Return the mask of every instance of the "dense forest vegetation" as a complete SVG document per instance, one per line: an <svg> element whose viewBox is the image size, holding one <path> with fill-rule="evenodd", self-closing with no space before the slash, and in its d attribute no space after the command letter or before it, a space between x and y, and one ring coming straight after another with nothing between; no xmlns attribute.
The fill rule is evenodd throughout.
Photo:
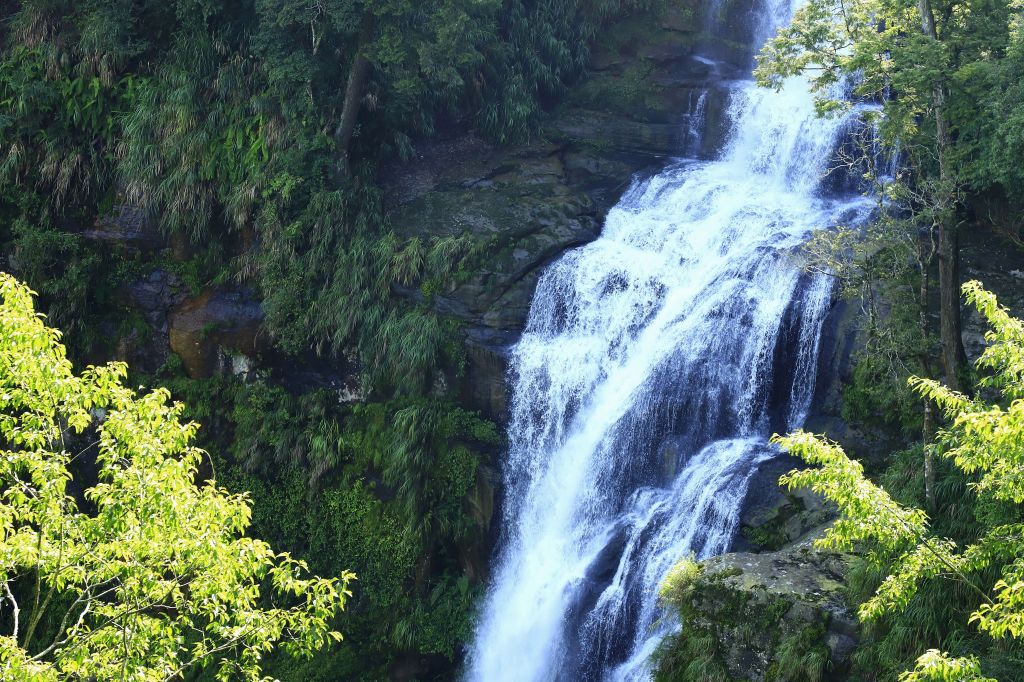
<svg viewBox="0 0 1024 682"><path fill-rule="evenodd" d="M858 656L861 669L873 673L913 668L912 659L930 649L905 680L1015 678L1021 669L1020 586L1021 493L1016 489L1021 460L1020 380L1021 326L975 283L964 290L993 328L973 379L964 349L961 307L960 243L987 222L1003 233L1006 250L1021 246L1024 188L1020 126L1024 110L1024 37L1020 4L1009 2L858 2L847 10L827 1L808 3L763 51L757 76L768 85L787 74L814 71L812 78L824 111L837 106L835 85L848 82L857 95L883 103L871 143L899 152L902 171L882 192L893 204L882 207L869 248L836 269L858 288L883 287L892 312L872 337L860 365L861 405L892 421L920 425L920 447L893 456L879 479L926 512L895 511L887 493L859 479L860 468L828 445L796 436L782 442L823 470L790 476L790 485L810 484L838 504L843 516L824 542L844 548L869 548L860 587L861 615L869 621L881 621ZM932 265L938 270L938 335L933 341L931 278ZM868 167L865 176L876 181L878 170ZM970 658L948 659L939 649ZM956 465L936 461L939 452ZM884 400L882 391L904 398Z"/></svg>
<svg viewBox="0 0 1024 682"><path fill-rule="evenodd" d="M167 387L203 425L198 441L212 453L219 483L253 495L253 533L302 557L322 576L352 569L360 579L345 616L344 641L309 668L283 661L272 673L286 679L381 679L402 658L427 659L426 669L447 669L467 636L474 595L472 546L481 542L481 462L500 440L494 426L457 405L440 376L457 374L464 361L457 324L433 313L429 293L475 255L476 244L459 236L427 242L396 236L385 214L376 170L385 161L410 157L416 140L450 127L472 128L497 143L521 142L587 64L589 42L619 13L645 8L645 0L348 0L267 2L68 0L0 4L0 236L8 270L37 290L49 323L63 331L72 359L95 362L119 356L118 339L147 332L145 321L125 311L124 286L159 267L173 273L196 294L217 283L251 288L263 303L264 327L281 362L355 363L361 368L363 403L340 406L332 389L289 390L268 376L246 382L230 377L190 379L175 356L131 382ZM127 204L161 229L170 247L146 251L90 239L86 233ZM423 303L392 293L399 284L423 290Z"/></svg>
<svg viewBox="0 0 1024 682"><path fill-rule="evenodd" d="M260 679L262 656L279 646L295 655L307 657L343 635L329 628L334 616L344 606L352 574L344 572L336 579L311 578L304 563L244 535L252 518L246 497L196 480L207 454L190 445L198 425L180 423L181 404L170 404L165 388L140 396L123 385L126 369L120 362L74 374L57 331L46 327L36 312L28 289L5 273L0 278L0 340L4 349L0 379L4 417L0 427L6 448L0 467L4 484L0 507L4 536L0 575L4 581L5 633L0 639L0 669L5 680L49 682L61 679L121 680L172 679L206 666L221 679ZM79 454L96 448L95 474L90 476L70 449L82 446Z"/></svg>
<svg viewBox="0 0 1024 682"><path fill-rule="evenodd" d="M293 596L319 589L319 599L269 617L294 618L291 634L231 643L247 674L272 639L297 642L287 653L310 653L337 630L345 636L310 659L268 653L263 672L288 680L381 679L450 677L470 633L492 494L487 471L503 440L497 426L460 403L451 385L466 363L458 322L435 311L431 297L480 261L485 244L465 234L427 240L404 236L390 221L379 171L384 164L413 158L417 145L446 130L471 130L499 146L526 141L573 83L586 78L591 47L625 15L656 14L669 0L15 0L0 2L0 240L7 270L39 293L39 306L77 364L122 359L152 331L125 300L125 288L156 269L173 273L195 296L221 285L249 292L261 302L269 362L266 371L196 377L176 355L134 365L125 385L166 388L202 426L195 437L210 457L195 455L163 392L125 398L120 369L89 379L101 393L84 410L119 399L182 431L166 453L187 453L175 482L212 472L227 491L208 490L230 532L201 561L224 561L246 531L291 555L279 556L257 541L262 562L215 591L242 600L224 608L273 613L258 596L234 594L278 571ZM929 649L938 650L911 679L1014 679L1021 669L1020 590L1020 328L975 288L971 295L997 329L984 366L972 368L962 344L960 249L981 228L998 231L1005 249L1024 247L1024 26L1015 0L810 0L762 54L756 76L769 88L800 72L814 79L824 116L853 99L880 105L844 152L843 164L879 196L878 218L868 230L823 231L807 247L808 267L833 273L867 312L863 344L844 394L845 418L862 428L894 431L907 449L866 463L867 473L917 525L897 538L835 531L834 544L855 549L879 538L884 546L856 567L849 596L873 615L854 665L861 679L895 679ZM273 369L281 366L358 367L360 400L341 403L333 386L292 386ZM790 439L787 444L826 468L799 481L829 492L856 467L828 444ZM162 247L143 249L94 237L124 214L160 229ZM84 442L74 474L92 478L107 455ZM853 520L882 492L857 478L865 493L853 504L836 499ZM969 549L922 553L918 543L935 537ZM25 325L27 293L5 278L5 302L19 300ZM986 441L977 414L997 419L1001 441ZM896 179L876 165L881 148L901 162ZM956 564L956 582L946 581L935 560ZM100 542L117 560L115 533ZM877 599L875 589L896 582L901 586ZM23 602L36 586L15 583ZM304 578L307 570L339 582ZM59 623L43 623L52 640Z"/></svg>

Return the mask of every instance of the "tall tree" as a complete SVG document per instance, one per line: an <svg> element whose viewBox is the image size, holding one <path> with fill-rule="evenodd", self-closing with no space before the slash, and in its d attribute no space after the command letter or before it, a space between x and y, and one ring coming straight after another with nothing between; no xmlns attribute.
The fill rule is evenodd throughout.
<svg viewBox="0 0 1024 682"><path fill-rule="evenodd" d="M341 180L348 180L351 176L350 146L361 106L362 100L370 74L371 65L368 53L374 37L376 18L367 11L362 18L362 24L354 56L349 70L341 113L334 135L338 151L338 172Z"/></svg>
<svg viewBox="0 0 1024 682"><path fill-rule="evenodd" d="M958 73L1000 59L1010 31L1012 14L1008 0L945 0L938 5L930 0L811 0L762 52L757 74L761 84L779 86L786 77L806 73L819 95L823 112L843 106L842 95L849 84L858 96L883 103L880 127L882 145L901 151L920 201L904 205L937 232L939 277L941 357L947 384L962 391L966 362L961 335L959 230L963 210L962 193L969 173L959 134L960 126L974 124L961 108L951 107L951 100L965 95Z"/></svg>
<svg viewBox="0 0 1024 682"><path fill-rule="evenodd" d="M935 208L935 224L938 234L939 291L940 297L940 336L944 369L949 385L957 391L963 388L961 381L967 361L962 341L962 326L959 293L960 282L959 265L960 257L956 197L957 178L951 166L952 140L946 109L948 82L945 65L940 62L933 78L930 106L935 117L935 148L939 170L937 202ZM934 15L931 0L918 0L917 5L922 32L926 40L935 44L931 50L938 54L943 53Z"/></svg>
<svg viewBox="0 0 1024 682"><path fill-rule="evenodd" d="M257 0L258 31L256 42L263 50L285 56L286 69L270 64L272 72L291 71L293 77L305 72L313 100L331 107L334 112L329 127L336 151L335 177L343 181L352 175L353 142L357 136L361 113L372 110L378 117L411 131L429 132L436 114L455 107L469 92L473 76L483 63L482 49L495 38L497 10L502 6L500 0L329 0L310 7L307 2Z"/></svg>

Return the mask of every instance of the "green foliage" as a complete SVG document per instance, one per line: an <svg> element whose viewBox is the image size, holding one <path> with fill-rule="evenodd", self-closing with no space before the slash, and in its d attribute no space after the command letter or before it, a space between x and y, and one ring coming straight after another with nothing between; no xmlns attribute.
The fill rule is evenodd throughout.
<svg viewBox="0 0 1024 682"><path fill-rule="evenodd" d="M885 344L893 337L875 336L857 355L849 380L843 387L843 418L851 423L864 424L885 424L899 428L906 433L919 432L921 425L920 399L906 386L905 377L911 372L901 351L909 352L910 348L902 345L898 348ZM902 328L897 324L892 324L893 328Z"/></svg>
<svg viewBox="0 0 1024 682"><path fill-rule="evenodd" d="M1012 159L1019 158L1021 141L1019 123L1024 111L1024 93L1021 89L1022 41L1019 4L1008 0L946 0L919 4L914 0L814 0L801 7L791 24L766 45L759 57L758 78L762 84L779 86L785 77L800 73L807 74L820 98L819 105L823 113L851 105L842 99L840 84L851 84L858 97L882 103L883 113L878 119L881 144L892 148L898 145L910 174L909 184L919 196L932 195L932 208L918 204L915 208L949 210L964 186L978 191L996 187L1020 201L1024 177ZM935 21L936 38L921 29L924 15ZM945 141L937 126L936 112L950 129Z"/></svg>
<svg viewBox="0 0 1024 682"><path fill-rule="evenodd" d="M198 425L181 423L182 405L169 403L167 390L159 390L139 396L122 384L127 370L123 363L91 368L75 376L57 331L47 328L35 312L29 290L4 273L0 278L0 389L0 428L6 448L0 461L2 540L0 544L0 574L11 634L0 637L0 666L6 679L52 680L82 677L99 680L164 679L194 668L216 665L218 678L261 679L261 659L276 648L293 655L307 656L342 637L330 627L335 614L344 607L352 574L344 571L337 580L307 576L307 564L246 535L252 515L246 496L229 493L211 480L200 482L199 471L207 454L191 445ZM97 468L94 480L73 474L75 460L92 450ZM56 625L50 628L42 619L52 607Z"/></svg>
<svg viewBox="0 0 1024 682"><path fill-rule="evenodd" d="M887 614L878 620L863 625L859 644L853 656L855 669L853 676L868 679L895 679L897 673L913 667L923 648L936 647L963 655L979 656L988 674L1001 679L1013 679L1011 672L1020 666L1020 651L1015 652L1013 647L993 648L989 638L968 626L968 618L977 605L977 594L967 585L947 580L934 580L923 583L902 611ZM938 460L935 509L930 522L932 533L966 542L981 535L983 528L977 519L975 501L969 487L971 480L948 459ZM923 458L922 447L917 447L890 455L891 464L877 479L879 484L904 506L922 506L926 503L921 465ZM856 563L847 580L850 603L863 603L869 599L888 574L888 563L877 564L861 559ZM980 583L992 583L999 575L992 567L979 576Z"/></svg>
<svg viewBox="0 0 1024 682"><path fill-rule="evenodd" d="M681 609L685 603L691 596L697 580L703 571L701 564L692 556L680 560L669 572L659 587L659 599L664 603L674 605L677 609Z"/></svg>
<svg viewBox="0 0 1024 682"><path fill-rule="evenodd" d="M91 302L90 289L97 284L102 259L95 251L87 246L80 237L57 229L37 228L19 219L12 224L10 245L13 261L19 275L38 289L47 302L50 319L70 334L83 335L88 333L86 312Z"/></svg>
<svg viewBox="0 0 1024 682"><path fill-rule="evenodd" d="M654 654L653 661L656 667L654 679L658 682L730 682L732 678L718 656L718 641L714 633L709 631L693 631L680 635L671 635L665 638Z"/></svg>
<svg viewBox="0 0 1024 682"><path fill-rule="evenodd" d="M939 438L944 453L969 480L978 528L963 544L934 534L923 510L899 504L889 493L864 478L862 466L846 457L839 447L803 432L777 439L787 450L819 468L790 472L781 482L792 487L808 487L838 505L841 517L818 543L822 546L844 550L865 549L869 561L887 574L858 611L863 620L874 621L912 606L922 589L942 578L951 579L972 594L973 606L968 620L985 636L1017 643L1024 635L1024 551L1020 504L1024 501L1019 473L1024 462L1024 401L1024 323L1011 317L980 284L973 282L963 286L967 298L983 314L993 329L986 335L989 345L977 364L991 373L980 381L982 387L1000 399L996 402L962 396L931 380L912 379L916 391L941 406L951 423ZM930 653L919 658L917 670L904 679L981 679L977 661Z"/></svg>
<svg viewBox="0 0 1024 682"><path fill-rule="evenodd" d="M415 651L455 661L459 647L470 635L472 607L480 589L465 577L468 548L480 545L488 513L480 469L481 454L494 446L498 438L495 426L441 398L406 398L394 401L341 406L332 390L295 395L262 381L245 384L225 379L200 381L172 378L162 380L189 405L189 416L205 423L200 436L211 451L224 454L212 462L220 480L231 490L248 491L253 499L253 531L309 562L314 571L329 574L340 570L340 561L359 575L358 590L347 606L346 641L308 666L275 657L267 670L282 679L382 679L396 652Z"/></svg>
<svg viewBox="0 0 1024 682"><path fill-rule="evenodd" d="M800 629L780 640L776 656L769 674L769 679L778 680L798 680L810 682L820 682L825 679L830 659L830 653L824 641L825 629L819 625L812 625Z"/></svg>
<svg viewBox="0 0 1024 682"><path fill-rule="evenodd" d="M366 369L370 386L416 395L425 391L438 367L459 368L462 350L450 342L457 328L424 307L396 301L393 289L435 279L450 281L453 273L477 254L479 245L467 237L434 238L429 244L415 238L402 241L385 227L379 190L366 187L357 195L319 189L309 194L304 183L274 185L279 203L266 205L257 222L264 240L261 249L247 253L241 259L242 275L255 281L263 292L268 327L284 350L298 354L311 348L319 353L339 355L355 351Z"/></svg>
<svg viewBox="0 0 1024 682"><path fill-rule="evenodd" d="M744 528L742 531L745 538L755 546L756 551L774 551L783 547L786 543L787 539L787 535L784 523L773 523L751 528Z"/></svg>
<svg viewBox="0 0 1024 682"><path fill-rule="evenodd" d="M202 31L186 31L175 37L159 67L137 87L133 105L120 119L121 133L116 141L116 173L127 202L142 208L168 232L188 235L196 244L209 239L211 227L220 219L237 228L251 222L263 169L269 158L268 140L272 134L258 93L260 66L242 56L224 53L216 38Z"/></svg>
<svg viewBox="0 0 1024 682"><path fill-rule="evenodd" d="M408 529L428 543L432 538L449 537L457 541L465 540L476 526L464 507L465 501L475 485L478 465L477 458L467 447L467 443L497 444L498 437L493 425L451 404L421 400L413 402L402 401L394 405L368 405L354 407L355 425L349 437L353 454L380 474L381 482L396 494L396 507Z"/></svg>
<svg viewBox="0 0 1024 682"><path fill-rule="evenodd" d="M586 66L589 43L600 26L619 14L653 6L649 0L431 0L427 2L362 0L286 1L63 2L14 3L1 10L8 29L0 63L0 195L27 225L48 225L50 217L72 215L86 224L122 201L141 208L169 234L203 246L219 243L222 258L242 254L231 266L238 279L256 286L265 299L268 329L286 352L359 353L376 388L419 394L431 382L430 368L461 362L452 348L452 325L423 310L396 300L393 289L433 282L434 291L445 287L475 247L463 237L427 243L394 238L385 219L374 171L379 160L412 154L412 139L454 121L474 121L483 134L498 141L522 141L535 129L542 112ZM345 101L345 82L358 49L369 59L370 69L351 150L356 162L354 177L339 183L334 170L340 150L334 134ZM68 255L68 285L106 292L85 275L93 263L54 244L46 256ZM33 194L36 201L10 201L15 192ZM62 223L60 232L76 233L80 228Z"/></svg>
<svg viewBox="0 0 1024 682"><path fill-rule="evenodd" d="M915 669L900 675L900 682L996 682L993 678L989 678L982 675L981 668L977 660L973 658L964 658L954 659L936 650L930 650L918 659Z"/></svg>

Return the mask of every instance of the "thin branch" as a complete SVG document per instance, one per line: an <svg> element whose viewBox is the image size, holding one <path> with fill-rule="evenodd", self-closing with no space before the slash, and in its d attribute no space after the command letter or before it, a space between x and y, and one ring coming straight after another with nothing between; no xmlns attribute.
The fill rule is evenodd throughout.
<svg viewBox="0 0 1024 682"><path fill-rule="evenodd" d="M45 649L32 657L32 660L41 660L57 648L67 643L82 625L86 616L91 610L92 600L85 602L85 606L80 614L76 622L69 631L68 636L61 640L56 640L49 646ZM62 621L59 632L63 632L68 616L71 613L70 609L65 615Z"/></svg>
<svg viewBox="0 0 1024 682"><path fill-rule="evenodd" d="M962 582L974 590L984 601L990 605L994 603L988 594L976 585L942 553L929 541L923 530L918 530L903 518L904 510L901 506L890 498L888 501L898 522L915 536L915 540L936 558L953 573L958 576Z"/></svg>
<svg viewBox="0 0 1024 682"><path fill-rule="evenodd" d="M4 587L8 600L11 602L13 611L13 629L12 636L17 643L17 641L19 626L20 608L11 590L9 581L4 581Z"/></svg>

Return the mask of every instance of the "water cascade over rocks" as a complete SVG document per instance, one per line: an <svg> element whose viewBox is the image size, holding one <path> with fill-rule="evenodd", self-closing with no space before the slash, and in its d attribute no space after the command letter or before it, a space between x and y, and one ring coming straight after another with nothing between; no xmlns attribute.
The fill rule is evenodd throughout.
<svg viewBox="0 0 1024 682"><path fill-rule="evenodd" d="M813 396L821 327L831 296L829 279L804 273L794 253L813 229L866 220L871 202L855 194L830 194L821 187L841 137L858 115L818 119L805 83L794 79L779 92L757 88L750 80L733 83L728 114L732 132L716 160L681 159L656 176L635 185L612 210L599 240L567 253L550 266L539 282L525 333L512 352L510 447L504 466L505 500L492 578L467 664L467 678L475 682L526 682L546 680L649 680L649 658L662 638L676 626L657 607L657 587L672 565L689 552L702 558L729 550L750 480L759 465L778 454L768 443L769 435L802 426ZM755 36L759 41L790 14L790 7L764 6ZM703 117L702 101L688 113L686 125Z"/></svg>

